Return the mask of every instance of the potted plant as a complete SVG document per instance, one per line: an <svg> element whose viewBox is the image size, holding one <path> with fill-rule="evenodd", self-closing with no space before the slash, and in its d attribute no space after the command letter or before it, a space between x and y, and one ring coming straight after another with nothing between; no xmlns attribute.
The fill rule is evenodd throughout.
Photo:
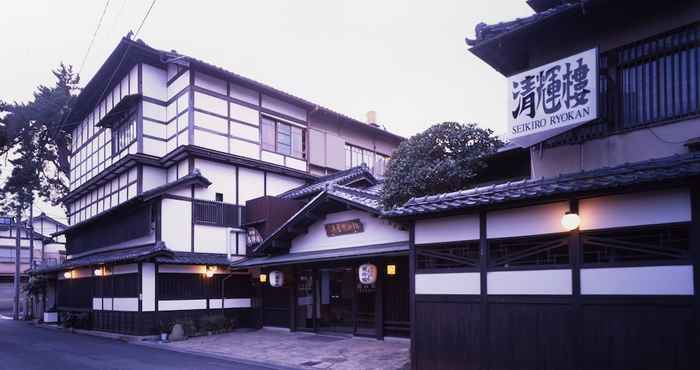
<svg viewBox="0 0 700 370"><path fill-rule="evenodd" d="M166 342L168 340L168 336L170 332L172 329L172 325L170 322L166 321L162 321L159 323L160 339L162 342Z"/></svg>

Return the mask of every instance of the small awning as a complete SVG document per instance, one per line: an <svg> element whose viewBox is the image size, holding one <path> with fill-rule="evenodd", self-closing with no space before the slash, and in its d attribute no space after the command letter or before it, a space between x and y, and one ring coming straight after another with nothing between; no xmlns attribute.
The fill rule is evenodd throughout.
<svg viewBox="0 0 700 370"><path fill-rule="evenodd" d="M345 248L308 252L292 253L277 255L250 258L233 264L232 268L246 268L250 267L278 265L317 262L336 260L362 258L378 256L397 255L407 254L410 248L408 242L401 242L366 246Z"/></svg>
<svg viewBox="0 0 700 370"><path fill-rule="evenodd" d="M153 257L162 256L170 256L173 252L166 248L164 242L156 242L156 243L143 246L120 249L96 253L77 258L67 260L60 264L40 266L35 268L31 273L38 274L56 272L89 266L116 263L124 263L132 261L142 261Z"/></svg>

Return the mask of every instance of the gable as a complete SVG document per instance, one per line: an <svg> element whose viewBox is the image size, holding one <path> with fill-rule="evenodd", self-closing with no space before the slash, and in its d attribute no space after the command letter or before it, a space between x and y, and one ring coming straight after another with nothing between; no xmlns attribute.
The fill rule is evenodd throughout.
<svg viewBox="0 0 700 370"><path fill-rule="evenodd" d="M289 253L295 253L376 245L399 242L407 242L409 238L408 230L401 230L398 225L388 220L378 218L369 213L358 210L349 210L326 214L325 218L317 221L309 226L306 233L299 235L292 240ZM349 221L359 219L363 226L363 232L334 236L327 236L325 225L332 223Z"/></svg>

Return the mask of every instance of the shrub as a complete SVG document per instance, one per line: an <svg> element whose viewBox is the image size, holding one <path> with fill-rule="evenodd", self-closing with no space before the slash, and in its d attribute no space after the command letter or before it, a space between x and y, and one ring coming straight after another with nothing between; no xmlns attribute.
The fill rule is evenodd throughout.
<svg viewBox="0 0 700 370"><path fill-rule="evenodd" d="M173 323L169 321L165 321L165 320L159 322L159 327L160 333L170 333L172 329Z"/></svg>

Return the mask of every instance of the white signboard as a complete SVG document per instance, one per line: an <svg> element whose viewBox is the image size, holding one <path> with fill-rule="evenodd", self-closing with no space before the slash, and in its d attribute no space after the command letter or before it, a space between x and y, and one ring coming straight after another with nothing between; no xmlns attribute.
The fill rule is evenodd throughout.
<svg viewBox="0 0 700 370"><path fill-rule="evenodd" d="M528 147L589 121L596 119L598 114L598 104L597 100L598 78L597 47L536 68L508 77L509 101L509 121L507 138L513 143L522 147Z"/></svg>

